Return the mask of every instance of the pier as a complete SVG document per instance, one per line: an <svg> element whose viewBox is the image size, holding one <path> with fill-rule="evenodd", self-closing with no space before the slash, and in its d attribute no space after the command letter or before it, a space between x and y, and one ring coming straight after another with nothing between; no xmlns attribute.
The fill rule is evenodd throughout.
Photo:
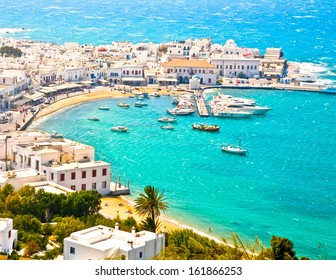
<svg viewBox="0 0 336 280"><path fill-rule="evenodd" d="M195 103L199 114L202 117L207 117L209 116L209 112L207 107L206 104L205 100L203 96L202 91L195 91L194 96Z"/></svg>

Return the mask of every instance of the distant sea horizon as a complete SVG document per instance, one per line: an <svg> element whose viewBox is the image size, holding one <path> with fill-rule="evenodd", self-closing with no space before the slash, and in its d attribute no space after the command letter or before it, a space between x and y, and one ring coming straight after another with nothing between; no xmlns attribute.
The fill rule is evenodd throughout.
<svg viewBox="0 0 336 280"><path fill-rule="evenodd" d="M156 118L165 113L165 109L171 105L168 97L153 101L148 107L137 111L133 108L129 115L112 110L109 122L101 122L95 127L89 127L86 121L88 109L96 108L102 102L115 106L116 100L91 102L73 107L54 115L37 127L46 131L56 130L69 138L95 146L98 158L110 162L114 173L131 180L132 188L137 192L149 183L165 190L171 205L170 215L203 230L210 225L217 236L232 231L252 240L257 234L266 245L272 234L292 239L299 256L304 255L313 259L336 259L336 243L334 238L336 210L335 177L333 173L336 164L333 153L336 147L336 134L333 123L336 105L335 96L314 93L246 90L247 91L227 90L234 95L254 98L262 105L271 106L272 110L264 117L243 121L209 118L207 121L221 123L221 132L215 136L194 133L190 128L192 122L205 121L197 116L181 118L175 133L163 134L156 130ZM280 1L264 0L253 3L246 1L231 2L210 0L199 2L189 1L132 1L118 0L111 3L105 0L73 1L68 3L60 0L23 2L15 0L10 2L1 1L0 36L62 44L68 42L97 45L109 44L113 41L148 42L156 43L210 37L213 43L223 44L229 39L234 39L238 45L258 49L263 52L269 47L282 47L288 61L297 62L329 83L336 83L336 34L334 30L336 6L321 0ZM236 141L239 133L251 152L246 158L239 158L223 154L220 150L220 144ZM131 138L126 139L118 138L107 130L116 120L127 123L132 127ZM69 130L69 125L72 121L76 130ZM143 127L141 133L134 128ZM157 159L158 153L162 161Z"/></svg>

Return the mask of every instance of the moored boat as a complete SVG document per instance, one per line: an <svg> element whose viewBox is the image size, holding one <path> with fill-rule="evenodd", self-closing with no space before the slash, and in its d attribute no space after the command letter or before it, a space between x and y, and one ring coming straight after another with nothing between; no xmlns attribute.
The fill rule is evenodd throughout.
<svg viewBox="0 0 336 280"><path fill-rule="evenodd" d="M165 126L163 125L159 128L168 130L172 130L175 128L171 125Z"/></svg>
<svg viewBox="0 0 336 280"><path fill-rule="evenodd" d="M220 130L220 126L218 125L208 125L201 123L203 124L192 124L192 128L198 130L207 131L209 132L218 131Z"/></svg>
<svg viewBox="0 0 336 280"><path fill-rule="evenodd" d="M129 128L124 126L113 126L115 127L111 127L111 131L124 132L128 132L129 130Z"/></svg>
<svg viewBox="0 0 336 280"><path fill-rule="evenodd" d="M100 120L98 116L91 116L87 118L89 119L87 120L95 121L99 121Z"/></svg>
<svg viewBox="0 0 336 280"><path fill-rule="evenodd" d="M221 108L223 109L220 109L213 111L213 115L217 117L234 118L247 118L252 116L252 113L239 110L226 108Z"/></svg>
<svg viewBox="0 0 336 280"><path fill-rule="evenodd" d="M130 105L122 101L120 102L119 102L118 106L124 108L129 108Z"/></svg>
<svg viewBox="0 0 336 280"><path fill-rule="evenodd" d="M57 131L52 131L50 135L52 138L64 138L62 134L55 132Z"/></svg>
<svg viewBox="0 0 336 280"><path fill-rule="evenodd" d="M170 123L176 122L177 120L177 118L171 118L164 116L160 118L158 118L158 120L159 122Z"/></svg>
<svg viewBox="0 0 336 280"><path fill-rule="evenodd" d="M135 103L135 107L141 107L149 105L148 104L144 102L138 101L136 102Z"/></svg>
<svg viewBox="0 0 336 280"><path fill-rule="evenodd" d="M237 154L242 155L246 155L248 151L247 149L243 149L243 148L239 146L237 147L235 147L229 144L230 145L224 146L221 147L222 151L229 153Z"/></svg>
<svg viewBox="0 0 336 280"><path fill-rule="evenodd" d="M174 108L172 109L168 109L167 112L172 115L189 115L194 113L195 111L195 109L191 108Z"/></svg>
<svg viewBox="0 0 336 280"><path fill-rule="evenodd" d="M109 110L110 108L106 106L101 106L100 105L99 110Z"/></svg>
<svg viewBox="0 0 336 280"><path fill-rule="evenodd" d="M222 151L229 153L241 155L246 155L248 151L247 149L242 148L241 143L241 135L239 138L239 144L238 146L234 146L230 144L225 146L223 146L221 147Z"/></svg>

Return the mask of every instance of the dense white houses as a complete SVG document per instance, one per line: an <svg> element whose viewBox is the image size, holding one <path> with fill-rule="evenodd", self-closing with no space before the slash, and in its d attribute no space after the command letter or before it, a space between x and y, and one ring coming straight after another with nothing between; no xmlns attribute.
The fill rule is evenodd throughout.
<svg viewBox="0 0 336 280"><path fill-rule="evenodd" d="M17 244L17 237L18 239L17 233L18 235L17 230L13 229L13 220L9 218L0 218L0 252L4 252L10 254L16 246Z"/></svg>
<svg viewBox="0 0 336 280"><path fill-rule="evenodd" d="M134 228L131 233L120 230L117 224L114 229L104 226L97 226L72 233L70 236L64 239L64 260L104 260L109 259L124 258L127 260L148 260L152 259L160 253L165 247L165 233L159 234L146 231L135 232Z"/></svg>
<svg viewBox="0 0 336 280"><path fill-rule="evenodd" d="M161 64L162 70L165 76L170 76L177 79L179 83L189 83L190 78L194 75L199 75L202 84L208 84L206 85L216 84L217 73L215 65L208 62L204 60L193 60L179 59L175 59Z"/></svg>
<svg viewBox="0 0 336 280"><path fill-rule="evenodd" d="M223 47L218 49L217 51L212 54L209 60L211 63L216 65L217 72L219 76L228 77L230 78L235 77L251 77L260 75L260 51L257 49L238 47L234 40L230 39L225 43Z"/></svg>
<svg viewBox="0 0 336 280"><path fill-rule="evenodd" d="M111 190L110 188L111 182L111 167L109 163L94 160L94 148L83 144L65 139L56 139L45 133L45 137L37 137L33 140L28 136L17 137L18 139L10 143L11 167L16 170L25 169L32 169L36 171L35 176L40 175L44 175L46 180L66 187L74 191L87 190L96 190L102 194L109 194Z"/></svg>

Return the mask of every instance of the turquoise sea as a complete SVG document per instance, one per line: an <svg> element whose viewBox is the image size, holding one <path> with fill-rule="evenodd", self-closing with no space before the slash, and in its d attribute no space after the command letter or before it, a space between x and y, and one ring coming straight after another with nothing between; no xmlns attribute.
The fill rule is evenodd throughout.
<svg viewBox="0 0 336 280"><path fill-rule="evenodd" d="M150 184L165 191L170 207L168 215L184 223L205 231L211 226L214 235L224 237L231 231L240 233L245 238L252 239L257 235L264 244L269 244L271 235L280 235L293 240L298 254L318 259L336 259L336 242L334 236L336 229L336 194L335 189L336 175L334 171L336 167L335 149L336 145L336 132L334 128L334 117L336 113L336 96L288 91L229 90L225 92L236 96L254 98L258 104L269 106L273 109L264 116L257 116L246 120L211 118L201 118L196 114L192 116L180 116L173 131L162 130L157 119L166 114L165 110L172 107L172 97L152 98L148 100L148 107L139 108L133 107L134 99L125 99L132 107L126 110L116 106L121 99L113 99L89 102L57 113L36 127L45 131L55 130L70 138L94 146L96 150L96 158L112 163L113 180L117 180L119 175L124 185L129 178L133 196ZM245 157L223 153L220 145L237 143L240 134L243 146L249 148L249 154ZM191 125L195 122L217 123L222 127L219 133L208 133L192 130ZM121 134L110 131L110 126L125 125L131 129L129 133ZM93 122L86 119L91 115L100 116L101 122ZM111 111L102 111L97 108L103 105L110 106Z"/></svg>
<svg viewBox="0 0 336 280"><path fill-rule="evenodd" d="M253 239L256 235L267 245L272 234L289 238L294 242L298 255L305 255L313 259L336 259L336 189L336 158L334 153L336 146L336 131L334 123L336 112L336 96L311 93L283 91L227 90L230 94L255 98L259 104L273 107L265 117L256 117L249 120L232 120L211 118L204 120L197 116L180 117L174 131L163 131L158 128L157 118L165 114L165 109L172 106L170 97L150 98L148 108L133 108L122 110L116 106L118 99L91 102L74 107L54 115L37 127L47 131L56 130L69 138L93 145L97 152L97 158L112 163L113 180L119 175L122 181L129 179L134 195L149 183L165 191L170 203L169 215L187 224L206 231L210 225L215 236L226 236L229 231L237 232L245 238ZM268 47L282 47L287 59L299 62L322 78L331 82L336 81L336 35L335 31L336 7L334 1L313 0L283 1L262 0L255 2L249 1L207 0L203 1L179 0L150 1L102 0L74 1L56 0L0 1L0 36L20 38L59 43L74 42L97 45L126 40L134 42L160 42L192 38L211 37L212 42L222 44L231 37L240 46L259 48L262 52ZM222 144L235 143L241 133L243 145L249 149L249 155L244 157L225 154L219 149ZM215 135L191 130L191 124L197 121L221 124L221 131ZM131 128L130 134L115 134L108 129L114 124L124 124ZM102 117L99 123L87 121L87 117L94 114ZM110 111L98 111L98 106L102 104L112 106Z"/></svg>

